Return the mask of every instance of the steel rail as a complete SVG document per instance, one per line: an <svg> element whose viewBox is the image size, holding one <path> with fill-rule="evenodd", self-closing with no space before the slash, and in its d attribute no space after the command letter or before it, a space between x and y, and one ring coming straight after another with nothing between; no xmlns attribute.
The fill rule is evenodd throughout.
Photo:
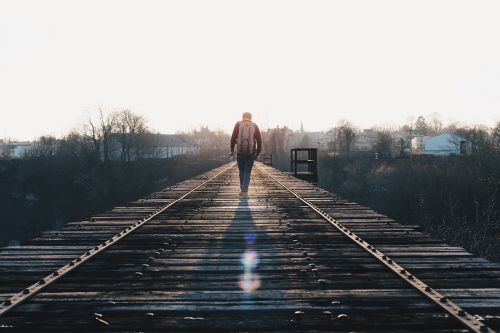
<svg viewBox="0 0 500 333"><path fill-rule="evenodd" d="M181 201L194 192L208 183L214 180L221 175L234 167L235 163L231 161L231 165L221 171L214 176L198 185L181 196L165 205L137 222L125 228L120 232L98 245L90 249L83 254L77 257L67 264L61 267L18 293L14 294L8 299L0 304L0 317L31 298L38 294L48 286L83 264L103 251L113 245L157 216Z"/></svg>
<svg viewBox="0 0 500 333"><path fill-rule="evenodd" d="M459 322L460 324L473 332L482 333L495 333L495 331L480 321L448 298L431 287L404 268L392 259L357 235L314 204L303 198L298 193L291 189L264 169L260 167L257 167L294 196L326 220L358 246L367 252L403 280L434 303Z"/></svg>

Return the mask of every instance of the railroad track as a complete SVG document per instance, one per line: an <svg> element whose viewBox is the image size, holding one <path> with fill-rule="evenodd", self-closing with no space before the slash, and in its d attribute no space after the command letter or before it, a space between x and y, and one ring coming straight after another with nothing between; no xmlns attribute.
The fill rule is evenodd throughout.
<svg viewBox="0 0 500 333"><path fill-rule="evenodd" d="M144 331L372 331L494 332L500 328L500 265L473 256L460 248L448 246L417 231L417 227L399 224L384 216L258 163L252 178L249 200L238 198L238 178L234 162L205 174L88 220L68 224L63 230L49 233L22 246L7 247L0 254L0 331L30 332L87 331L133 332Z"/></svg>

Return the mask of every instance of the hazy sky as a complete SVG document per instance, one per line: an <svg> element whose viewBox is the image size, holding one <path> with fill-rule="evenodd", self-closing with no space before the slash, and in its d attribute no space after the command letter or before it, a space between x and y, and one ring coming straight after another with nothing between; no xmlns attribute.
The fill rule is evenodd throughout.
<svg viewBox="0 0 500 333"><path fill-rule="evenodd" d="M403 124L410 115L441 113L444 121L453 120L491 125L500 118L500 1L422 1L290 1L206 1L89 1L0 0L0 135L30 140L41 134L62 135L81 121L86 113L100 106L106 109L128 108L145 116L152 128L168 134L202 125L230 130L243 111L250 111L263 128L282 124L298 129L302 120L307 131L330 128L340 119L348 119L361 126Z"/></svg>

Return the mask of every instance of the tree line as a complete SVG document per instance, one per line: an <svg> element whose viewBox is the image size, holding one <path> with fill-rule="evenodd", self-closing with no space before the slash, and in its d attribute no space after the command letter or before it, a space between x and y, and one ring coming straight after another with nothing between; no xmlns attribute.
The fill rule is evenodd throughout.
<svg viewBox="0 0 500 333"><path fill-rule="evenodd" d="M481 146L475 154L467 156L448 156L444 157L424 156L412 159L395 159L377 160L369 153L354 153L350 155L331 156L323 153L319 160L319 173L320 185L344 197L371 207L403 223L421 226L422 230L437 238L442 239L453 245L461 246L474 253L500 262L500 153L487 142L486 146Z"/></svg>
<svg viewBox="0 0 500 333"><path fill-rule="evenodd" d="M375 139L369 150L361 151L354 149L355 142L361 131L349 121L341 121L325 134L330 136L329 145L320 151L319 162L319 181L321 186L348 199L371 207L402 223L420 226L422 230L453 245L461 246L474 253L500 262L500 121L490 128L483 126L467 126L456 124L443 125L436 116L428 120L421 116L396 130L373 128ZM414 135L435 135L450 133L465 139L471 144L471 152L465 156L409 156L410 133ZM274 165L285 171L290 171L290 149L296 145L312 144L306 139L307 133L294 132L285 127L277 127L263 132L265 152L272 153ZM296 140L289 140L292 135Z"/></svg>
<svg viewBox="0 0 500 333"><path fill-rule="evenodd" d="M100 108L97 112L87 114L87 119L72 130L66 135L60 138L49 135L43 135L34 141L32 149L28 150L24 157L53 157L58 155L85 160L89 162L107 162L111 160L128 161L156 158L168 158L176 155L199 154L212 158L217 158L227 153L229 143L229 135L221 130L212 131L207 127L166 135L153 130L143 116L126 109L112 112L105 112ZM8 145L3 145L4 149L0 154L0 159L9 159L11 154Z"/></svg>
<svg viewBox="0 0 500 333"><path fill-rule="evenodd" d="M346 120L340 120L336 126L332 127L322 134L328 139L324 146L319 146L319 149L333 156L340 155L350 155L360 151L364 139L366 144L365 152L371 153L379 159L408 158L412 151L412 138L419 136L433 136L446 133L451 135L454 139L451 144L458 145L459 141L463 140L467 142L470 148L470 153L474 155L498 150L500 146L500 121L490 128L482 125L470 126L454 123L444 126L438 113L434 113L429 120L422 116L409 120L407 124L396 128L373 127L363 131L351 122ZM308 133L297 132L285 127L277 127L263 131L264 153L271 153L280 168L285 169L289 166L289 148L306 147L318 147L317 143L311 141L308 137Z"/></svg>
<svg viewBox="0 0 500 333"><path fill-rule="evenodd" d="M213 131L205 127L176 135L175 139L183 139L195 148L188 152L171 155L166 158L159 158L159 151L165 143L160 141L165 137L150 130L145 118L128 110L106 113L101 110L96 114L88 117L86 121L63 137L43 136L37 139L31 151L25 157L17 159L5 158L0 160L0 246L12 244L35 237L45 231L58 229L68 222L81 220L93 214L110 209L117 204L137 199L154 191L209 170L227 161L220 157L226 154L229 148L229 136L221 131Z"/></svg>

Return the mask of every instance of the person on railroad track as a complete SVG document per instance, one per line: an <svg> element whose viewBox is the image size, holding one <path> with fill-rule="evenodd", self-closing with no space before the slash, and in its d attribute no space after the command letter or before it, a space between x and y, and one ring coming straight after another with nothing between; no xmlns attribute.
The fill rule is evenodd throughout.
<svg viewBox="0 0 500 333"><path fill-rule="evenodd" d="M262 150L262 137L259 128L252 120L252 115L248 112L244 112L242 116L242 121L239 121L235 124L230 142L231 154L233 157L235 145L237 146L237 162L239 171L240 185L240 196L248 197L248 189L250 181L251 171L255 160Z"/></svg>

